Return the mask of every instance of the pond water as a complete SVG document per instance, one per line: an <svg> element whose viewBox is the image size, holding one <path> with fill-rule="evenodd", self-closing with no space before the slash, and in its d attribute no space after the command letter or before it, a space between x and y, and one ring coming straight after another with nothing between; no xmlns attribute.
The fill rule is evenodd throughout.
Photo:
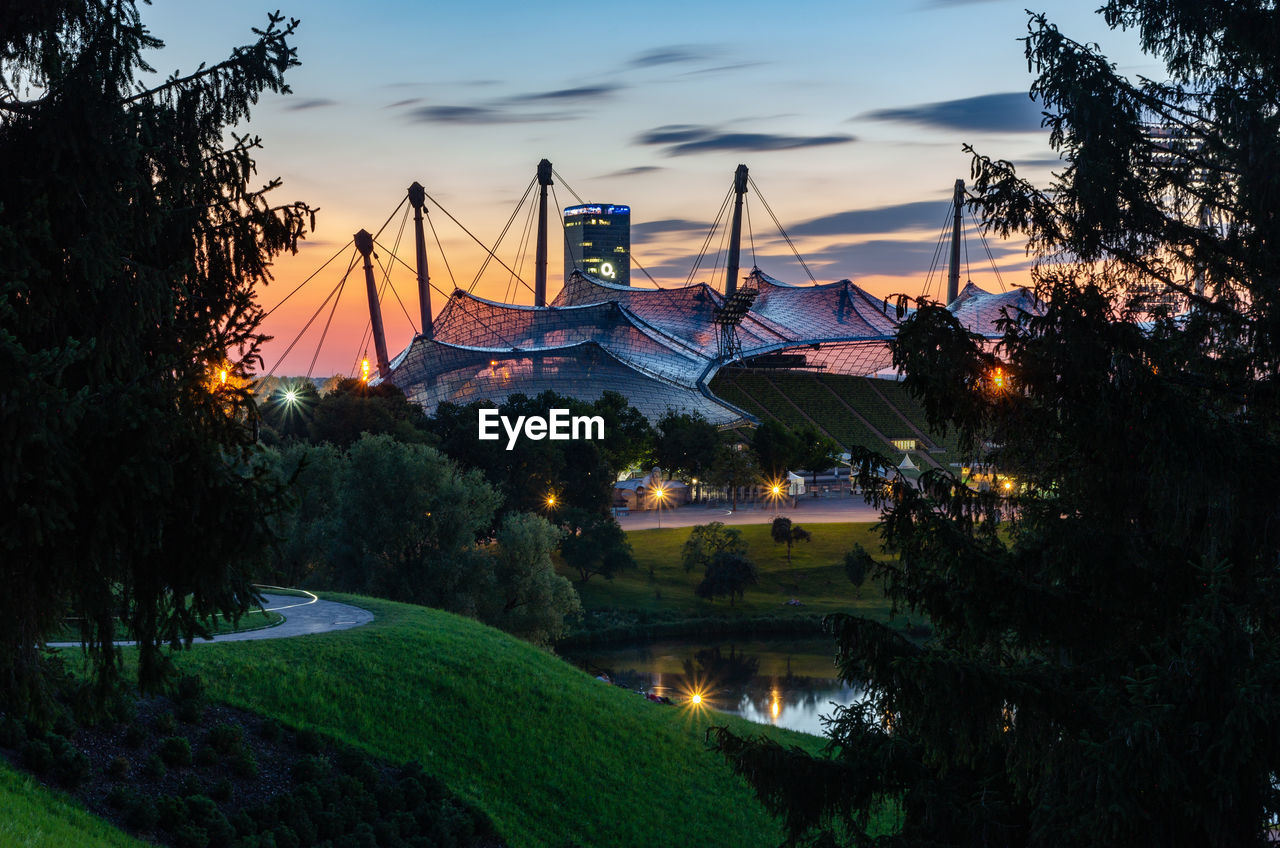
<svg viewBox="0 0 1280 848"><path fill-rule="evenodd" d="M712 641L670 640L623 646L604 646L565 652L565 659L595 676L605 672L614 683L632 690L651 692L683 704L697 694L711 707L763 724L769 724L819 736L824 735L822 718L831 714L834 705L846 706L862 699L862 691L838 680L833 660L834 644L829 638Z"/></svg>

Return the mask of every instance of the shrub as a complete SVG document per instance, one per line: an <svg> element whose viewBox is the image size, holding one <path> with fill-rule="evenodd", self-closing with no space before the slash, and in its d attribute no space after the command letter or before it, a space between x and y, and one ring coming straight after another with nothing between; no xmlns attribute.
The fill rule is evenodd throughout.
<svg viewBox="0 0 1280 848"><path fill-rule="evenodd" d="M210 729L206 737L206 743L219 753L225 755L230 753L240 746L243 739L243 730L239 725L228 722L223 722Z"/></svg>
<svg viewBox="0 0 1280 848"><path fill-rule="evenodd" d="M208 745L204 745L195 750L194 757L194 763L198 766L206 768L216 765L219 761L219 753Z"/></svg>
<svg viewBox="0 0 1280 848"><path fill-rule="evenodd" d="M177 725L177 721L174 715L170 712L162 712L155 717L154 722L156 731L160 734L167 735L171 735L176 731Z"/></svg>
<svg viewBox="0 0 1280 848"><path fill-rule="evenodd" d="M156 801L156 808L159 825L167 830L172 831L185 821L186 815L186 805L184 799L174 796L163 796Z"/></svg>
<svg viewBox="0 0 1280 848"><path fill-rule="evenodd" d="M323 740L321 736L313 730L307 729L302 729L297 732L295 742L297 748L304 753L315 755L320 753L323 747Z"/></svg>
<svg viewBox="0 0 1280 848"><path fill-rule="evenodd" d="M191 823L185 823L173 829L173 845L177 848L208 848L209 842L209 833L203 828Z"/></svg>
<svg viewBox="0 0 1280 848"><path fill-rule="evenodd" d="M144 775L157 780L162 779L168 771L163 761L158 754L152 754L147 760L142 769Z"/></svg>
<svg viewBox="0 0 1280 848"><path fill-rule="evenodd" d="M55 757L54 769L57 779L67 787L76 787L83 783L89 776L92 769L90 762L86 755L70 745L66 745Z"/></svg>
<svg viewBox="0 0 1280 848"><path fill-rule="evenodd" d="M22 747L20 752L22 764L30 771L36 774L44 774L54 767L54 755L47 742L37 739L29 739Z"/></svg>
<svg viewBox="0 0 1280 848"><path fill-rule="evenodd" d="M259 771L257 762L252 752L245 748L241 748L234 753L230 761L230 766L232 770L236 775L247 778L256 776Z"/></svg>
<svg viewBox="0 0 1280 848"><path fill-rule="evenodd" d="M124 744L128 747L132 748L136 748L143 744L148 738L147 730L135 723L131 723L126 728L123 739Z"/></svg>
<svg viewBox="0 0 1280 848"><path fill-rule="evenodd" d="M21 722L11 716L7 716L0 723L0 747L19 750L28 737Z"/></svg>
<svg viewBox="0 0 1280 848"><path fill-rule="evenodd" d="M145 832L153 830L158 824L159 816L156 804L149 800L139 799L136 804L129 809L125 817L125 821L128 826L136 831Z"/></svg>
<svg viewBox="0 0 1280 848"><path fill-rule="evenodd" d="M115 784L105 797L106 802L111 806L123 810L129 810L139 802L137 794L133 788L126 784Z"/></svg>
<svg viewBox="0 0 1280 848"><path fill-rule="evenodd" d="M192 752L190 743L185 737L171 736L161 741L158 750L159 755L167 766L186 766L192 764Z"/></svg>
<svg viewBox="0 0 1280 848"><path fill-rule="evenodd" d="M113 778L118 779L127 777L131 770L132 764L128 759L122 756L116 756L108 764L106 768L106 774Z"/></svg>

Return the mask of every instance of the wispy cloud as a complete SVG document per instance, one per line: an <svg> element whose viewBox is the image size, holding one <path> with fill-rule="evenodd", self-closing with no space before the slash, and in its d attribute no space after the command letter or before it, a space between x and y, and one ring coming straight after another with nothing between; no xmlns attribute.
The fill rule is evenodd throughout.
<svg viewBox="0 0 1280 848"><path fill-rule="evenodd" d="M789 232L796 236L816 236L880 234L941 227L949 205L948 201L918 201L873 208L846 211L816 218L788 227Z"/></svg>
<svg viewBox="0 0 1280 848"><path fill-rule="evenodd" d="M484 125L559 121L574 118L574 114L561 112L525 113L488 107L468 106L444 106L422 107L408 111L409 119L416 122L462 125Z"/></svg>
<svg viewBox="0 0 1280 848"><path fill-rule="evenodd" d="M642 52L627 61L627 65L633 68L650 67L673 64L690 63L705 60L709 56L719 52L717 48L692 45L669 45L656 47Z"/></svg>
<svg viewBox="0 0 1280 848"><path fill-rule="evenodd" d="M388 104L386 108L401 108L414 105L423 102L423 98L419 97L404 99Z"/></svg>
<svg viewBox="0 0 1280 848"><path fill-rule="evenodd" d="M1041 130L1042 108L1025 93L1006 92L899 108L882 109L866 113L860 117L873 120L902 122L941 129L983 132L1037 132Z"/></svg>
<svg viewBox="0 0 1280 848"><path fill-rule="evenodd" d="M301 111L327 107L337 105L337 101L326 98L310 98L294 101L289 101L285 107L286 111Z"/></svg>
<svg viewBox="0 0 1280 848"><path fill-rule="evenodd" d="M696 221L685 219L662 219L632 225L631 232L633 238L643 238L659 234L693 232L705 233L709 226L707 222Z"/></svg>
<svg viewBox="0 0 1280 848"><path fill-rule="evenodd" d="M516 104L574 102L592 101L607 98L623 87L612 84L607 85L578 87L517 95L507 98L507 102Z"/></svg>
<svg viewBox="0 0 1280 848"><path fill-rule="evenodd" d="M664 170L663 168L656 166L638 166L630 168L624 169L605 174L600 178L622 178L642 175L659 171Z"/></svg>
<svg viewBox="0 0 1280 848"><path fill-rule="evenodd" d="M697 125L664 125L641 134L636 140L638 144L664 146L664 155L675 156L705 152L736 151L756 152L789 150L854 142L856 138L850 135L798 136L764 133L727 132L717 128Z"/></svg>

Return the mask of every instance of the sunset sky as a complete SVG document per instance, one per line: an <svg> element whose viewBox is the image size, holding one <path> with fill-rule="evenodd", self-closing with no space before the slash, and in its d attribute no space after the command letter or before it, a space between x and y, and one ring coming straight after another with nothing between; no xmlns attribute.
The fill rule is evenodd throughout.
<svg viewBox="0 0 1280 848"><path fill-rule="evenodd" d="M310 0L282 11L303 21L294 42L303 65L290 73L291 96L264 96L247 128L264 139L258 174L283 179L279 201L304 200L320 209L317 229L297 256L282 258L260 302L273 306L363 228L377 232L414 180L479 238L492 245L544 156L568 182L554 187L560 207L575 203L570 186L586 201L631 205L633 256L664 285L683 283L739 164L743 163L821 283L848 277L875 294L921 293L956 178L968 178L966 141L1044 184L1054 163L1037 106L1025 95L1032 79L1018 38L1026 34L1026 2L739 2L586 2L548 6L511 2L444 3ZM265 6L243 0L161 2L141 9L146 24L169 46L150 58L160 74L219 60L266 21ZM358 268L349 278L323 348L316 352L327 308L274 372L281 375L350 373L358 359L369 313ZM1089 3L1059 1L1035 6L1077 41L1093 41L1126 74L1158 76L1130 34L1108 31ZM428 208L444 248L443 260L428 232L431 280L443 292L471 287L485 254L429 200ZM264 324L275 339L265 351L270 370L345 272L345 252ZM755 261L766 273L795 284L808 283L755 194L747 195L752 238L744 237L744 270ZM482 296L529 304L533 296L494 262L473 289ZM1027 263L1021 244L990 242L1006 285L1025 283ZM522 260L517 251L525 218L521 212L497 255L532 284L532 247ZM383 310L392 357L408 344L413 330L390 294ZM967 278L988 289L998 289L980 242L971 238ZM562 281L562 234L553 220L549 272L551 296ZM410 314L417 316L414 277L402 268L391 279ZM411 221L396 254L412 265ZM389 250L401 223L397 214L379 239ZM694 278L722 287L723 267ZM633 285L650 284L633 266Z"/></svg>

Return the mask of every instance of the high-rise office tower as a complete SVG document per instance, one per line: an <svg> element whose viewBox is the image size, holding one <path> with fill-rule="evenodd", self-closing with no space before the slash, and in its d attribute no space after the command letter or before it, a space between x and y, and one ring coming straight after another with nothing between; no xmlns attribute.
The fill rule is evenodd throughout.
<svg viewBox="0 0 1280 848"><path fill-rule="evenodd" d="M629 286L630 268L630 207L623 205L597 204L585 204L566 208L564 212L564 225L566 234L564 271L567 278L575 269L608 282Z"/></svg>

